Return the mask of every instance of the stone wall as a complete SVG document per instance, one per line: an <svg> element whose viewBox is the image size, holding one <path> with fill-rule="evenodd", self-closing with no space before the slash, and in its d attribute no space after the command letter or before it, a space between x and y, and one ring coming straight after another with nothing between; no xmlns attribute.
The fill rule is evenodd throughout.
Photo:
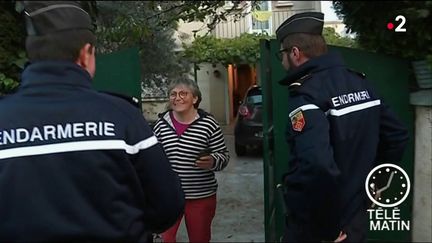
<svg viewBox="0 0 432 243"><path fill-rule="evenodd" d="M414 182L413 191L414 195L413 210L412 241L417 242L432 242L432 204L431 200L432 194L432 116L432 106L416 106L415 135L415 155L414 178Z"/></svg>

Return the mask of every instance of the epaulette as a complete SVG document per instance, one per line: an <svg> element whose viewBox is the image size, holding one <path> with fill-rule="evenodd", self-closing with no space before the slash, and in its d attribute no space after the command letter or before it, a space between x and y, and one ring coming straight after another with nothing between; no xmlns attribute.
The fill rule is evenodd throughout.
<svg viewBox="0 0 432 243"><path fill-rule="evenodd" d="M357 75L363 79L366 78L366 74L361 72L356 71L352 69L348 68L348 72L349 71Z"/></svg>
<svg viewBox="0 0 432 243"><path fill-rule="evenodd" d="M121 98L125 100L134 106L140 109L141 108L140 106L139 99L135 97L122 94L118 93L111 92L107 91L100 91L103 93L117 97Z"/></svg>
<svg viewBox="0 0 432 243"><path fill-rule="evenodd" d="M294 82L291 83L288 87L289 90L292 91L298 88L302 85L304 81L310 79L312 77L311 73L309 73L305 75L300 78Z"/></svg>

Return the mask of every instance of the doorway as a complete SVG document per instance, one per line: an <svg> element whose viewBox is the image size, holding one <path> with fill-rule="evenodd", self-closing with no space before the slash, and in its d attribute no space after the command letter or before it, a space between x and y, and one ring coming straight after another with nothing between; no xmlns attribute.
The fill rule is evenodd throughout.
<svg viewBox="0 0 432 243"><path fill-rule="evenodd" d="M230 105L230 123L235 120L237 113L239 107L241 102L244 98L245 93L249 87L257 83L256 75L256 71L254 67L248 64L230 64L228 67L228 73L229 81L228 79L229 87L229 92L231 104Z"/></svg>

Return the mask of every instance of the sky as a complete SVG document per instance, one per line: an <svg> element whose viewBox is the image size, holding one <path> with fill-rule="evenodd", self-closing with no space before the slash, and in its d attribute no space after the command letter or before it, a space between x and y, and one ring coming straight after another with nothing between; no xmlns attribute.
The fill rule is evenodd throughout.
<svg viewBox="0 0 432 243"><path fill-rule="evenodd" d="M330 21L339 20L332 7L332 1L321 1L321 10L324 14L324 21Z"/></svg>

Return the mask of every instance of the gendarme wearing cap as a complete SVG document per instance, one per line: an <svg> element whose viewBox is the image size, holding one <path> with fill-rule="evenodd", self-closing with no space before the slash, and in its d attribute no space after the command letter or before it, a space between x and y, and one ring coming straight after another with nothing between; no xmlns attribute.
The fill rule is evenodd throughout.
<svg viewBox="0 0 432 243"><path fill-rule="evenodd" d="M297 33L305 33L310 34L321 35L323 30L324 20L324 14L320 12L306 12L302 13L296 14L286 20L280 25L276 31L276 37L279 42L283 42L283 39L290 34Z"/></svg>

